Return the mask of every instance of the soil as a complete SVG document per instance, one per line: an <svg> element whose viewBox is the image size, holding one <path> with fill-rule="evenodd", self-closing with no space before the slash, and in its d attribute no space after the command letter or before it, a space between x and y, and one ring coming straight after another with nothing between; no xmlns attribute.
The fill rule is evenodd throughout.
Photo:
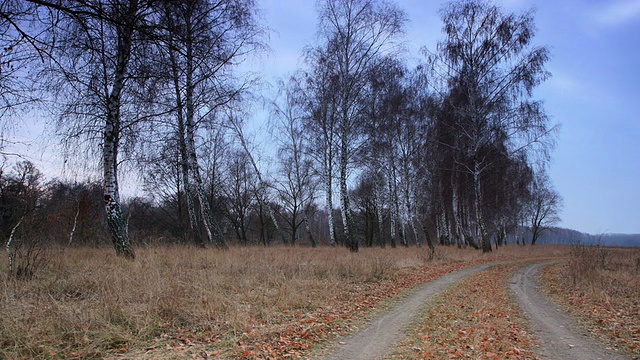
<svg viewBox="0 0 640 360"><path fill-rule="evenodd" d="M449 285L472 273L478 272L498 263L492 263L478 266L449 274L423 285L407 297L393 306L390 310L380 317L372 321L369 326L357 333L346 338L339 339L333 351L326 359L331 360L369 360L382 359L392 351L394 346L401 338L406 328L412 323L429 299L443 290Z"/></svg>
<svg viewBox="0 0 640 360"><path fill-rule="evenodd" d="M535 275L539 269L559 261L549 261L524 266L513 277L510 285L524 314L529 321L531 330L540 345L535 350L542 359L560 359L601 360L634 359L608 349L596 339L591 337L585 329L580 328L572 318L563 312L553 303L538 291L539 286ZM491 266L510 262L510 261L481 265L446 275L436 280L423 285L407 297L397 303L383 315L370 322L368 326L354 335L338 339L325 360L369 360L382 359L389 355L402 337L408 326L413 322L430 298L442 291L448 286L466 276L483 270Z"/></svg>
<svg viewBox="0 0 640 360"><path fill-rule="evenodd" d="M535 350L542 359L575 359L586 360L633 359L629 356L625 356L608 349L596 339L590 336L586 330L577 325L575 320L564 312L555 304L539 291L539 286L536 274L543 267L559 261L551 261L524 266L512 278L510 286L517 298L520 306L529 322L531 331L540 346Z"/></svg>

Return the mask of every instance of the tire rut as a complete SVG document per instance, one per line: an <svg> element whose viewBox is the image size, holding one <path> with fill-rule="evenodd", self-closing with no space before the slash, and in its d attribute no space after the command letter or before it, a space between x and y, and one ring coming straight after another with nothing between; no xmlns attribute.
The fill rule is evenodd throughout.
<svg viewBox="0 0 640 360"><path fill-rule="evenodd" d="M340 340L330 355L324 358L327 360L370 360L381 359L390 353L401 338L405 330L414 320L430 298L442 291L449 285L473 273L479 272L493 266L513 262L512 260L485 264L462 270L443 276L421 286L406 298L397 303L383 315L373 320L367 327L355 334Z"/></svg>
<svg viewBox="0 0 640 360"><path fill-rule="evenodd" d="M568 315L562 311L539 291L539 285L535 275L541 268L562 261L557 260L533 264L522 267L513 277L510 284L511 289L515 294L526 318L528 319L532 333L539 343L538 354L544 359L557 359L568 360L572 359L587 360L632 359L616 352L607 350L597 339L590 337L586 331L577 326L576 322Z"/></svg>

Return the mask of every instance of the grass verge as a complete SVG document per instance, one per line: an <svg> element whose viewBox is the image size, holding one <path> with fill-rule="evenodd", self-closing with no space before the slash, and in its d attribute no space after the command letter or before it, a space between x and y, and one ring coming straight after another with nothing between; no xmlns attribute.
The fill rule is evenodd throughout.
<svg viewBox="0 0 640 360"><path fill-rule="evenodd" d="M356 255L341 248L312 248L261 247L235 248L225 251L184 247L155 247L137 249L137 261L127 261L114 256L111 249L85 248L49 250L49 262L29 281L0 275L0 358L20 359L81 358L219 358L223 359L300 357L316 344L354 330L354 325L403 291L452 271L484 262L563 253L563 248L509 246L487 256L477 251L438 247L438 259L429 263L427 249L415 248L381 249L364 249ZM0 269L6 269L5 259L0 259Z"/></svg>
<svg viewBox="0 0 640 360"><path fill-rule="evenodd" d="M546 292L553 300L559 303L570 313L577 317L579 321L587 327L590 333L604 340L611 348L621 350L636 355L640 355L640 248L612 248L577 245L572 247L572 256L570 262L557 264L544 269L540 276Z"/></svg>

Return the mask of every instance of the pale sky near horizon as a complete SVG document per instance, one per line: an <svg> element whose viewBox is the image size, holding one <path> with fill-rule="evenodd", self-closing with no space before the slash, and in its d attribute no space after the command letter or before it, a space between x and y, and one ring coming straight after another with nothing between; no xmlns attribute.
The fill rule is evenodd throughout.
<svg viewBox="0 0 640 360"><path fill-rule="evenodd" d="M550 46L551 58L546 68L553 74L535 93L535 97L544 101L552 121L561 125L550 171L551 179L564 200L560 226L592 234L609 233L640 233L640 66L640 0L554 0L535 1L529 0L496 0L507 11L522 12L534 8L537 31L533 44ZM314 0L257 0L266 21L272 30L269 43L272 51L257 62L256 71L264 72L265 80L270 82L288 76L300 65L303 48L314 43L317 21ZM409 19L406 36L411 58L420 58L419 49L423 46L433 50L442 33L438 11L445 1L410 0L397 0L397 5L406 11ZM36 163L49 162L51 150L40 150L40 156L34 156ZM259 124L267 121L265 116L257 115L254 121ZM39 135L36 130L30 130L29 136Z"/></svg>

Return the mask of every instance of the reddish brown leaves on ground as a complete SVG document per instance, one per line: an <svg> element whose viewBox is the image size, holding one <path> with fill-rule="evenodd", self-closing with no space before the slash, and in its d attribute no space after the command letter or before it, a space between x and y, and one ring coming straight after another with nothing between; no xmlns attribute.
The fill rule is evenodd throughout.
<svg viewBox="0 0 640 360"><path fill-rule="evenodd" d="M242 358L253 359L265 359L296 358L315 344L351 331L384 301L398 295L402 291L473 264L455 263L436 267L413 269L401 272L390 278L379 281L362 284L355 282L351 284L349 291L336 293L335 302L325 307L304 313L298 312L294 316L284 313L280 324L257 324L245 332L237 350L234 355Z"/></svg>
<svg viewBox="0 0 640 360"><path fill-rule="evenodd" d="M633 261L628 268L612 265L614 260L608 263L605 268L599 269L597 263L592 262L593 272L588 277L575 282L568 278L567 274L571 272L572 263L563 263L548 267L541 273L541 279L547 294L555 301L563 305L567 311L575 316L588 328L590 333L606 341L611 347L624 350L636 355L640 354L640 290L639 271L633 268ZM611 257L615 259L615 254Z"/></svg>
<svg viewBox="0 0 640 360"><path fill-rule="evenodd" d="M401 359L417 358L424 359L527 359L536 358L530 349L533 342L532 336L524 329L524 322L508 290L507 282L516 264L494 266L489 269L466 277L439 295L431 302L413 330L416 334L412 340L404 343L393 357Z"/></svg>

